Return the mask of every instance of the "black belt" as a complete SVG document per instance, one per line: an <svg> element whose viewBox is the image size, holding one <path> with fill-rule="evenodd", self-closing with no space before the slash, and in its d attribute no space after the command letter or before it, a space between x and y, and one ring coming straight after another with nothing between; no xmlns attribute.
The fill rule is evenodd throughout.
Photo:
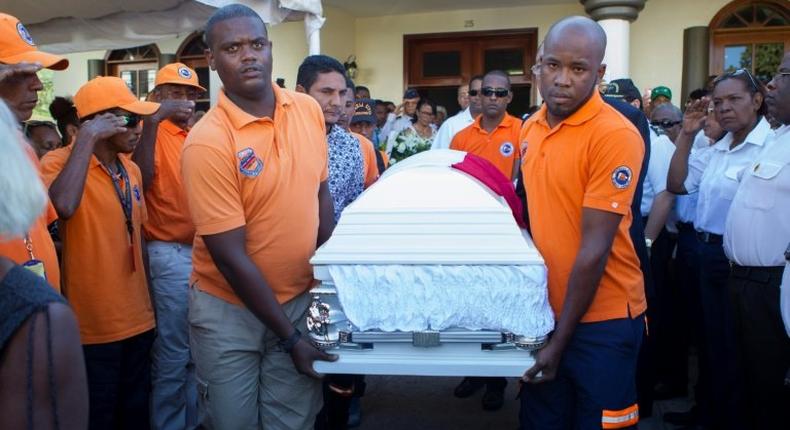
<svg viewBox="0 0 790 430"><path fill-rule="evenodd" d="M700 242L708 244L723 244L723 236L718 234L711 233L702 231L697 231L697 237Z"/></svg>
<svg viewBox="0 0 790 430"><path fill-rule="evenodd" d="M740 266L736 264L733 264L731 270L731 275L735 278L748 280L760 283L769 283L773 279L777 278L781 279L784 271L784 266L768 267L744 266Z"/></svg>
<svg viewBox="0 0 790 430"><path fill-rule="evenodd" d="M694 230L694 224L690 222L677 222L676 225L679 231Z"/></svg>

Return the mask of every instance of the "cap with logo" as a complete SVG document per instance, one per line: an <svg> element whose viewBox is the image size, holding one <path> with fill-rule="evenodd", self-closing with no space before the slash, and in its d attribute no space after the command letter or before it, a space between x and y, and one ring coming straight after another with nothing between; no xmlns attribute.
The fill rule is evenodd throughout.
<svg viewBox="0 0 790 430"><path fill-rule="evenodd" d="M608 84L604 94L607 96L620 99L624 99L629 102L636 99L641 99L641 95L639 90L631 79L625 78L613 80Z"/></svg>
<svg viewBox="0 0 790 430"><path fill-rule="evenodd" d="M7 64L15 64L25 62L32 63L39 62L43 67L55 70L63 70L67 68L69 64L68 60L63 57L39 51L29 33L22 23L16 18L8 14L0 13L0 63Z"/></svg>
<svg viewBox="0 0 790 430"><path fill-rule="evenodd" d="M196 72L184 64L182 63L172 63L161 68L158 72L155 79L155 87L164 84L172 84L192 86L202 91L206 91L206 89L200 86Z"/></svg>
<svg viewBox="0 0 790 430"><path fill-rule="evenodd" d="M82 119L94 114L116 108L140 115L149 115L155 113L159 108L159 103L141 101L132 93L123 80L117 77L109 77L101 76L93 79L81 87L76 93L73 98L78 115Z"/></svg>
<svg viewBox="0 0 790 430"><path fill-rule="evenodd" d="M354 114L351 120L351 124L362 122L368 122L374 124L376 123L376 120L374 112L375 101L368 99L359 99L354 103L355 110Z"/></svg>
<svg viewBox="0 0 790 430"><path fill-rule="evenodd" d="M668 87L664 86L658 86L653 89L651 93L651 101L655 100L657 97L662 96L666 97L669 100L673 99L672 98L672 93L670 89Z"/></svg>

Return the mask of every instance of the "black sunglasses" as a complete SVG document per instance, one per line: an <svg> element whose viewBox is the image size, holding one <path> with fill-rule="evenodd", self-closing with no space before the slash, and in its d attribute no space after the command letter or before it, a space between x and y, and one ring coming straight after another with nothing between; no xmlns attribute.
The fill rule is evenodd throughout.
<svg viewBox="0 0 790 430"><path fill-rule="evenodd" d="M504 98L511 92L507 89L501 88L497 88L485 87L481 89L482 95L486 97L490 97L494 95L498 98Z"/></svg>
<svg viewBox="0 0 790 430"><path fill-rule="evenodd" d="M130 114L126 115L118 115L119 117L124 119L124 126L128 128L132 128L137 126L142 120L142 119L139 115L135 114Z"/></svg>
<svg viewBox="0 0 790 430"><path fill-rule="evenodd" d="M755 92L760 92L760 86L755 79L751 73L746 69L741 68L731 72L726 73L716 78L713 82L714 86L726 79L742 75L744 74L748 77L752 87Z"/></svg>
<svg viewBox="0 0 790 430"><path fill-rule="evenodd" d="M468 92L468 95L472 97L474 97L478 95L479 94L479 90L471 90L471 88Z"/></svg>
<svg viewBox="0 0 790 430"><path fill-rule="evenodd" d="M664 119L664 120L657 122L652 122L653 125L666 129L666 128L670 128L682 123L682 120L674 121L668 119Z"/></svg>

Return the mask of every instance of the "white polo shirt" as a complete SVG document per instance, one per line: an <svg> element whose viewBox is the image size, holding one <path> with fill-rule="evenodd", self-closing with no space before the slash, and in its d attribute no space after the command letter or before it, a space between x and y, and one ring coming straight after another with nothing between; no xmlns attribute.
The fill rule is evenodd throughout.
<svg viewBox="0 0 790 430"><path fill-rule="evenodd" d="M670 163L675 150L675 144L665 135L656 135L655 138L651 138L650 146L651 145L647 171L643 184L643 193L640 207L641 215L644 217L649 215L656 195L666 190L667 179Z"/></svg>
<svg viewBox="0 0 790 430"><path fill-rule="evenodd" d="M726 217L729 209L738 187L738 178L741 171L750 166L766 145L766 139L774 134L767 121L763 117L740 145L731 150L730 146L733 138L732 133L728 133L712 147L713 151L707 163L702 158L690 160L687 177L684 186L689 193L699 191L698 204L694 223L696 230L720 235L724 234Z"/></svg>
<svg viewBox="0 0 790 430"><path fill-rule="evenodd" d="M474 119L472 116L469 108L464 110L449 118L441 125L433 141L431 149L449 149L452 139L457 133L474 123Z"/></svg>
<svg viewBox="0 0 790 430"><path fill-rule="evenodd" d="M724 239L725 253L730 260L741 266L785 266L784 252L790 242L790 125L783 125L775 134L759 157L744 171L740 179L740 184L734 198L727 218Z"/></svg>

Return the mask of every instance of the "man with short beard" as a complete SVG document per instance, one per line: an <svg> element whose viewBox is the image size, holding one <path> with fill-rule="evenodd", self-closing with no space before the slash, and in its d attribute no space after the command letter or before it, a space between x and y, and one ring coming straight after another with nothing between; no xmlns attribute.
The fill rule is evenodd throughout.
<svg viewBox="0 0 790 430"><path fill-rule="evenodd" d="M217 103L190 131L182 155L182 174L191 216L197 233L193 248L193 271L189 302L190 342L198 381L200 427L224 429L256 428L281 429L310 429L321 406L321 378L313 369L313 361L337 359L316 349L306 338L306 316L313 279L309 258L329 237L334 227L332 202L327 183L327 148L324 122L320 107L308 96L280 88L272 84L272 45L261 17L248 6L234 4L218 9L206 24L207 59L224 84Z"/></svg>
<svg viewBox="0 0 790 430"><path fill-rule="evenodd" d="M536 69L538 87L545 102L541 110L529 118L521 133L521 147L525 151L521 168L525 186L533 240L547 265L549 299L557 319L556 327L546 346L537 352L534 365L525 372L521 400L521 427L525 429L637 427L638 413L635 379L637 358L644 328L645 297L642 275L629 233L632 200L644 153L644 144L638 132L631 123L603 101L598 91L598 83L605 73L604 56L607 37L599 24L586 17L567 17L554 24L545 38L543 56Z"/></svg>

